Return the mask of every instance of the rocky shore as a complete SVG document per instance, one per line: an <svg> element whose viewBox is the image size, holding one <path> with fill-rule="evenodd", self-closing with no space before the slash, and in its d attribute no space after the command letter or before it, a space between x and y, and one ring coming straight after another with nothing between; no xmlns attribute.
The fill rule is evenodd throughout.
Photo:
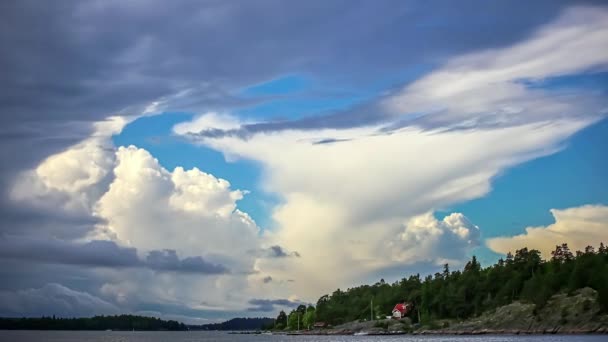
<svg viewBox="0 0 608 342"><path fill-rule="evenodd" d="M589 288L585 288L570 294L561 294L553 296L544 307L537 309L535 305L517 302L501 307L493 311L487 312L479 316L462 322L446 321L436 322L440 329L432 329L428 327L423 327L415 332L419 334L571 334L608 333L608 315L600 314L600 309L597 300L597 292Z"/></svg>
<svg viewBox="0 0 608 342"><path fill-rule="evenodd" d="M464 321L448 320L441 320L433 322L432 326L412 326L410 319L355 322L351 322L328 329L311 330L287 334L310 335L392 335L405 334L428 335L441 335L526 334L608 334L608 315L601 314L597 299L597 292L589 288L584 288L573 293L554 295L543 308L537 309L534 304L516 302Z"/></svg>

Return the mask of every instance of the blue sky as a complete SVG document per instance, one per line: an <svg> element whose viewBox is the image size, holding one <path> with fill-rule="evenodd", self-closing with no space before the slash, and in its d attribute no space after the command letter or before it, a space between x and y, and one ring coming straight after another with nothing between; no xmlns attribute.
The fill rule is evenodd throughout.
<svg viewBox="0 0 608 342"><path fill-rule="evenodd" d="M413 273L433 273L448 263L456 270L475 253L485 266L519 247L537 248L545 258L556 244L567 242L576 250L608 240L608 49L608 7L601 1L540 0L522 5L509 0L452 2L418 1L277 1L250 2L150 1L145 3L45 2L24 0L2 7L0 22L7 35L0 35L3 92L0 96L0 265L0 316L80 316L93 314L142 313L199 323L240 315L269 316L337 289L384 279L392 281Z"/></svg>
<svg viewBox="0 0 608 342"><path fill-rule="evenodd" d="M554 220L549 210L573 207L583 204L608 204L608 179L604 176L608 170L608 160L605 156L605 148L608 144L608 121L604 119L563 142L559 152L524 163L505 170L493 179L490 193L480 198L437 210L437 216L454 211L465 213L474 223L483 228L484 238L523 233L525 227L550 225ZM239 208L250 214L263 229L273 228L272 210L281 200L278 195L266 192L258 186L261 179L261 166L254 161L243 159L227 162L222 153L204 146L195 146L172 132L173 125L194 119L195 113L163 113L155 116L141 118L130 124L118 135L113 137L113 143L120 146L135 145L151 152L165 168L171 170L178 166L189 168L197 167L218 177L229 180L234 188L251 191L238 204ZM390 81L378 82L367 90L360 90L358 95L341 93L343 88L331 89L304 76L292 74L244 88L239 96L264 99L263 103L235 110L235 115L250 119L293 120L308 116L326 115L332 112L347 109L393 89ZM562 76L543 80L525 82L528 87L557 91L586 89L591 92L606 94L606 73ZM469 254L476 254L484 264L492 264L501 256L483 246L473 249ZM400 82L407 83L422 74L414 73ZM381 82L386 88L380 89Z"/></svg>
<svg viewBox="0 0 608 342"><path fill-rule="evenodd" d="M531 161L508 170L495 179L491 193L485 197L451 207L449 210L465 212L470 219L484 229L484 238L523 233L525 226L545 226L553 223L554 219L549 210L555 208L560 209L574 207L583 204L608 204L608 179L604 176L608 170L608 160L605 149L608 144L608 121L604 120L580 132L564 145L564 149L556 154ZM485 264L493 264L500 254L493 253L482 247L474 251Z"/></svg>

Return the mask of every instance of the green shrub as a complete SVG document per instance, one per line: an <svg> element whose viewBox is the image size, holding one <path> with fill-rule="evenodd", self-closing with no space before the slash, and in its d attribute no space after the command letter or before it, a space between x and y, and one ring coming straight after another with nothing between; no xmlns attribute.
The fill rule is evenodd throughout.
<svg viewBox="0 0 608 342"><path fill-rule="evenodd" d="M379 328L388 329L389 322L387 321L376 321L374 325L374 327Z"/></svg>
<svg viewBox="0 0 608 342"><path fill-rule="evenodd" d="M587 299L583 301L582 307L584 311L589 311L591 308L592 304L590 300Z"/></svg>

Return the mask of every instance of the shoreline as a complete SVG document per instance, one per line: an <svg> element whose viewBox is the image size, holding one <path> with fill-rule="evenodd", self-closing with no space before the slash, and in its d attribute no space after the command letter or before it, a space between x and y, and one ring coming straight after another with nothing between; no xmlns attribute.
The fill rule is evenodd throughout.
<svg viewBox="0 0 608 342"><path fill-rule="evenodd" d="M495 330L489 329L470 331L455 331L433 330L427 330L412 332L402 332L398 331L388 332L373 332L323 331L278 332L258 331L233 331L211 330L178 331L158 330L138 330L134 331L128 330L114 330L110 331L102 330L60 330L30 329L0 329L0 333L4 331L13 331L72 332L144 332L179 333L202 332L225 332L226 334L245 335L273 335L296 336L356 336L360 335L373 336L412 335L439 335L454 336L493 335L497 336L518 335L552 335L561 336L584 335L604 335L608 334L608 330L601 329L594 331L589 331L569 330L563 331L559 330L555 331L525 331Z"/></svg>
<svg viewBox="0 0 608 342"><path fill-rule="evenodd" d="M591 330L583 330L577 329L561 330L559 326L552 330L536 330L532 331L528 330L511 330L491 329L471 330L467 331L461 330L424 330L411 332L397 331L371 331L367 332L363 331L351 331L339 330L335 331L329 330L317 330L294 332L229 332L229 334L261 334L270 333L273 335L306 336L355 336L359 335L376 336L407 335L450 335L454 336L493 335L564 335L568 336L575 335L604 335L608 334L608 329L602 328Z"/></svg>
<svg viewBox="0 0 608 342"><path fill-rule="evenodd" d="M333 330L329 329L325 330L297 331L240 331L206 330L177 331L159 330L138 330L132 332L174 332L182 333L193 332L223 332L227 334L244 335L268 335L291 336L382 336L404 335L453 336L463 336L486 335L494 336L533 335L554 335L558 336L595 335L608 335L608 329L604 328L593 330L580 330L574 329L562 330L557 327L556 329L539 331L537 330L514 330L488 329L461 331L457 330L423 330L410 332L400 331L359 331ZM106 330L55 330L33 329L0 329L0 333L3 331L46 331L69 332L109 332ZM112 330L112 332L131 332L131 330Z"/></svg>

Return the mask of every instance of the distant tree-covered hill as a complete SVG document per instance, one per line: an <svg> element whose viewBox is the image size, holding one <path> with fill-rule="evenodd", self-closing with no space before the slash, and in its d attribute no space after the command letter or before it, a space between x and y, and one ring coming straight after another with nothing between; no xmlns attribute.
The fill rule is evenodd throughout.
<svg viewBox="0 0 608 342"><path fill-rule="evenodd" d="M51 317L29 318L0 318L0 329L7 330L109 330L127 330L170 331L187 330L187 327L182 323L173 320L165 321L157 318L129 315L120 315L118 316L97 316L89 318L59 318Z"/></svg>
<svg viewBox="0 0 608 342"><path fill-rule="evenodd" d="M274 319L270 318L234 318L227 321L220 323L202 325L192 326L188 326L192 330L260 330L268 327L272 327L274 323Z"/></svg>

